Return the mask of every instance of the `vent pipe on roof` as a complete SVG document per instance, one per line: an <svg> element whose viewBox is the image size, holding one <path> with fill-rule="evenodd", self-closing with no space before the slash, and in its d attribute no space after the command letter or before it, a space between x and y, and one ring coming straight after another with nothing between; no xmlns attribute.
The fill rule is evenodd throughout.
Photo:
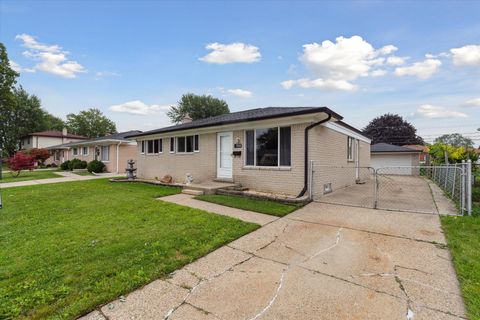
<svg viewBox="0 0 480 320"><path fill-rule="evenodd" d="M186 115L182 118L181 123L183 124L192 122L193 119L187 114L184 114Z"/></svg>
<svg viewBox="0 0 480 320"><path fill-rule="evenodd" d="M304 186L302 190L298 196L297 195L298 198L303 196L306 192L308 188L308 144L309 130L316 126L329 121L331 119L332 115L328 112L328 117L325 119L314 123L306 127L304 133L304 182Z"/></svg>

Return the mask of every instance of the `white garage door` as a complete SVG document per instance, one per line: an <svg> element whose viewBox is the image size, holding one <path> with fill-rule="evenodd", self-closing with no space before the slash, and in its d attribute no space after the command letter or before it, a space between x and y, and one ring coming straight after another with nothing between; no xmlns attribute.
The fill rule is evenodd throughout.
<svg viewBox="0 0 480 320"><path fill-rule="evenodd" d="M386 167L397 167L412 166L412 154L371 154L371 166L376 169ZM411 175L412 173L411 169L403 169L398 171L398 175L399 174Z"/></svg>

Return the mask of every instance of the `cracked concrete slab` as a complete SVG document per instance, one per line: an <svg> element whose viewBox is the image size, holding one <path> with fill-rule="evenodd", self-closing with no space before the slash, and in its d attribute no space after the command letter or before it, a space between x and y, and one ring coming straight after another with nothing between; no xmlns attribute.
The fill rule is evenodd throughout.
<svg viewBox="0 0 480 320"><path fill-rule="evenodd" d="M465 310L450 255L446 247L438 216L385 211L312 203L292 214L272 222L257 230L217 250L173 273L165 280L158 280L127 296L124 302L117 300L101 308L103 314L94 312L88 315L89 319L104 315L111 319L198 319L202 320L319 319L405 319L413 315L413 319L465 319Z"/></svg>
<svg viewBox="0 0 480 320"><path fill-rule="evenodd" d="M184 297L188 294L188 290L161 280L157 280L126 296L124 301L118 299L106 305L101 308L102 313L109 319L129 320L136 319L163 319L172 307L172 305L180 304Z"/></svg>
<svg viewBox="0 0 480 320"><path fill-rule="evenodd" d="M372 232L388 235L408 238L432 242L445 243L443 232L437 215L390 211L372 209L320 203L315 202L298 210L287 216L288 219L300 220L328 225Z"/></svg>

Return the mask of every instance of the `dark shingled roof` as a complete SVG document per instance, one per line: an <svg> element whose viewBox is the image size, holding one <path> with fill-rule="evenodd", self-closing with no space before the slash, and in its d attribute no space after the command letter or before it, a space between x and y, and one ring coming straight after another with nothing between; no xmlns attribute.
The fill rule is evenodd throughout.
<svg viewBox="0 0 480 320"><path fill-rule="evenodd" d="M76 139L88 139L88 137L78 135L67 133L68 134L64 136L62 132L63 131L59 131L49 130L50 131L46 131L30 133L24 136L24 137L31 136L35 136L52 137L56 137L63 138L61 137Z"/></svg>
<svg viewBox="0 0 480 320"><path fill-rule="evenodd" d="M133 134L127 137L129 138L154 134L171 132L176 131L222 125L251 121L263 120L268 119L285 117L305 114L325 112L340 120L344 118L326 107L267 107L265 108L260 108L231 113L197 120L187 123L179 124L144 132L140 134Z"/></svg>
<svg viewBox="0 0 480 320"><path fill-rule="evenodd" d="M378 144L371 145L371 153L420 153L421 151L416 150L405 147L384 143L376 143Z"/></svg>
<svg viewBox="0 0 480 320"><path fill-rule="evenodd" d="M143 131L136 130L132 130L130 131L129 131L113 134L91 139L84 141L71 142L69 143L49 147L49 149L52 149L60 147L68 147L78 145L84 145L93 142L97 141L110 140L115 140L122 141L131 142L130 140L126 139L127 136L139 134Z"/></svg>

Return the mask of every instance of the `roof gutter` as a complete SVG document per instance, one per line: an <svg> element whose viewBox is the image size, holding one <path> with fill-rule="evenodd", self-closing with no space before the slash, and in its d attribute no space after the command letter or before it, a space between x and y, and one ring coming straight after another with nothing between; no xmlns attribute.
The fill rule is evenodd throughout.
<svg viewBox="0 0 480 320"><path fill-rule="evenodd" d="M323 123L327 122L332 118L332 114L327 112L328 116L326 119L314 123L306 127L304 133L304 154L305 152L304 159L304 186L297 198L304 196L308 188L308 155L309 155L308 151L309 133L310 129L311 129Z"/></svg>

